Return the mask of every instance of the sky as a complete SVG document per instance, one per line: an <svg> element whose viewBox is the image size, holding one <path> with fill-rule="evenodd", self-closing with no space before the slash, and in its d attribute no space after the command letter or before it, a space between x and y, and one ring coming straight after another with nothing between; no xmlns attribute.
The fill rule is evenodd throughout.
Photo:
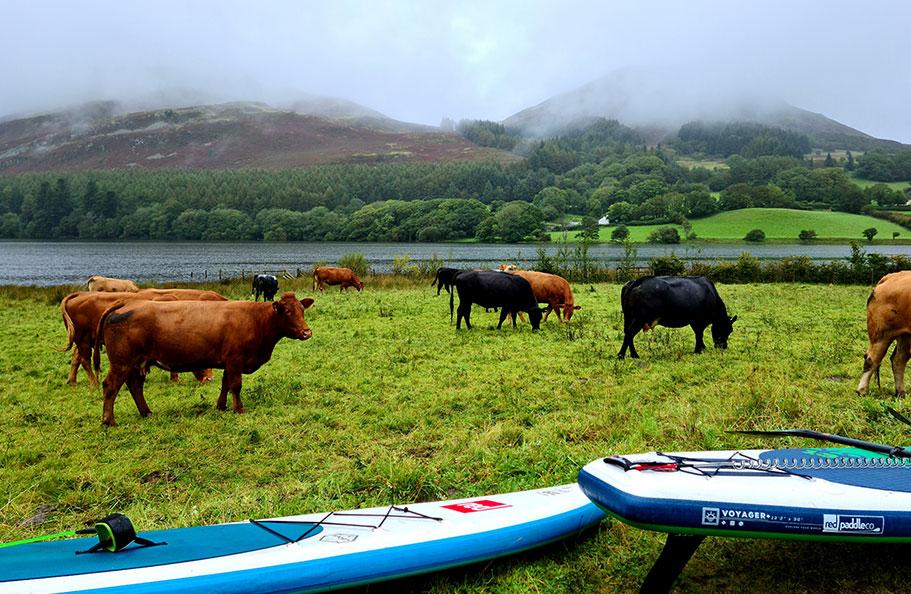
<svg viewBox="0 0 911 594"><path fill-rule="evenodd" d="M0 45L0 116L45 111L92 100L118 100L129 106L147 107L241 100L263 101L278 106L312 94L345 98L404 121L438 125L443 117L501 120L518 111L621 69L656 66L686 69L694 73L690 92L713 93L712 85L744 85L877 136L911 143L911 54L908 43L911 3L905 0L761 0L498 1L494 0L425 1L163 0L0 0L4 25Z"/></svg>

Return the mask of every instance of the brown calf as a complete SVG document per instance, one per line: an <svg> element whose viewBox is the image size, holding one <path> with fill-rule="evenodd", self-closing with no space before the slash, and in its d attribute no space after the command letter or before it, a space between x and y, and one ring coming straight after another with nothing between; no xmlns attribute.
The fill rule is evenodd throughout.
<svg viewBox="0 0 911 594"><path fill-rule="evenodd" d="M304 318L304 310L312 305L313 299L297 300L293 293L285 293L279 301L264 303L240 301L211 302L183 301L164 302L140 301L117 303L104 312L98 324L96 348L92 358L96 374L100 367L100 347L103 341L111 367L104 381L103 425L116 426L113 409L115 398L125 382L141 415L147 417L151 412L144 398L143 388L147 366L153 365L172 371L191 371L212 368L224 369L221 390L217 403L218 410L225 410L227 393L232 392L234 410L238 413L245 412L240 397L243 374L254 372L270 359L276 343L282 338L306 340L313 335Z"/></svg>
<svg viewBox="0 0 911 594"><path fill-rule="evenodd" d="M867 392L872 374L878 372L881 362L891 343L896 341L896 347L891 357L891 365L894 379L896 394L902 397L905 393L904 374L908 361L911 357L911 270L886 275L879 281L867 301L867 324L869 347L865 353L863 370L857 390L859 395Z"/></svg>
<svg viewBox="0 0 911 594"><path fill-rule="evenodd" d="M359 291L363 290L364 285L353 271L348 268L322 267L317 267L313 273L313 290L319 289L322 293L325 285L340 285L340 291L345 290L349 287L354 287Z"/></svg>
<svg viewBox="0 0 911 594"><path fill-rule="evenodd" d="M110 278L98 275L94 275L89 278L86 284L89 291L108 292L138 292L139 288L133 281L121 279Z"/></svg>
<svg viewBox="0 0 911 594"><path fill-rule="evenodd" d="M105 310L118 301L142 300L163 301L190 300L213 301L226 301L226 298L213 291L178 289L147 289L134 293L78 292L66 296L61 302L60 307L68 338L68 344L60 350L65 352L75 345L71 361L71 365L67 383L75 386L80 363L84 369L91 384L98 385L98 380L91 368L92 352L95 344L98 321ZM210 381L212 377L211 371L195 376L201 381ZM176 381L176 374L172 374L171 380Z"/></svg>

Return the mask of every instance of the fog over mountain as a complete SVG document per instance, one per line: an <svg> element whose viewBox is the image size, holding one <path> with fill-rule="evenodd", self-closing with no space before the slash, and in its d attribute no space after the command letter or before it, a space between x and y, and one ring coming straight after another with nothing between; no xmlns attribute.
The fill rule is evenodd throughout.
<svg viewBox="0 0 911 594"><path fill-rule="evenodd" d="M758 3L649 1L635 3L594 1L561 2L528 1L436 3L422 2L302 2L287 0L253 3L237 0L184 2L164 0L62 2L37 0L4 5L5 30L0 39L0 117L46 111L91 101L112 100L126 111L243 101L260 102L283 109L338 109L313 97L337 97L364 107L359 117L397 120L435 126L445 117L500 120L589 83L623 78L637 90L631 97L610 99L633 123L652 117L669 123L745 109L756 112L786 104L824 115L874 136L911 143L911 67L905 43L911 4L898 0L859 3L843 0L796 2L776 0ZM677 92L671 97L655 83L670 80ZM656 80L636 72L662 72Z"/></svg>

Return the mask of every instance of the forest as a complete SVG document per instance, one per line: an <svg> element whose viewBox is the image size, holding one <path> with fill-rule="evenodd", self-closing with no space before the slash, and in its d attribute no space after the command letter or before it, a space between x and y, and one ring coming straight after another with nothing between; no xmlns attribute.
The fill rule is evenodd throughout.
<svg viewBox="0 0 911 594"><path fill-rule="evenodd" d="M755 207L826 209L857 213L865 209L906 204L908 196L879 183L861 190L841 166L817 167L802 155L810 149L805 136L757 125L685 125L675 141L666 146L647 147L635 131L612 120L594 120L551 139L529 141L492 122L460 122L459 129L480 143L515 147L526 159L512 163L478 161L371 165L353 164L284 170L128 170L0 176L0 239L146 239L304 241L432 241L473 239L506 242L547 240L544 224L569 214L598 218L607 214L613 223L634 224L679 223L727 210ZM878 180L911 179L911 153L868 153L857 158L856 174ZM724 168L682 167L675 158L681 155L724 158Z"/></svg>

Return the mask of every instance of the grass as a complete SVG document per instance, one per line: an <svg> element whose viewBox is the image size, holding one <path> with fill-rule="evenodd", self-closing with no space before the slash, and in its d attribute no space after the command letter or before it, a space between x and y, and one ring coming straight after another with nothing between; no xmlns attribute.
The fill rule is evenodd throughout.
<svg viewBox="0 0 911 594"><path fill-rule="evenodd" d="M723 159L702 159L678 158L676 161L678 165L688 170L700 167L713 171L720 171L729 169L729 167Z"/></svg>
<svg viewBox="0 0 911 594"><path fill-rule="evenodd" d="M767 240L788 240L796 242L801 230L810 229L817 231L817 239L823 241L866 241L861 232L870 227L878 228L877 239L891 239L893 231L900 232L900 238L911 236L911 232L895 223L867 216L831 211L808 211L787 209L752 208L723 212L703 219L691 220L693 229L699 240L735 241L742 240L748 231L758 228L765 232ZM631 241L644 243L651 232L665 225L628 226ZM609 241L611 233L615 227L601 227L599 241ZM563 232L554 232L550 234L553 241L563 240ZM569 241L575 241L575 232L571 231L566 234ZM682 227L674 225L683 238Z"/></svg>
<svg viewBox="0 0 911 594"><path fill-rule="evenodd" d="M644 451L785 446L789 442L726 434L728 428L806 427L885 442L906 442L905 429L882 412L882 399L907 413L908 405L891 400L891 373L883 372L883 392L862 399L853 394L866 344L865 308L868 286L722 285L718 289L738 321L728 350L694 355L692 331L661 328L636 338L641 360L616 360L621 340L620 285L575 285L576 301L583 306L567 326L550 319L537 334L527 325L495 331L496 314L475 308L472 331L456 331L448 322L448 302L424 285L390 278L369 280L364 292L317 294L307 317L315 336L308 342L280 341L270 362L244 380L245 416L215 411L218 385L198 385L187 377L173 385L159 369L150 374L145 393L154 415L142 420L126 391L116 401L117 428L102 428L100 391L87 386L81 374L76 388L65 385L69 354L55 351L65 337L57 306L66 289L0 288L0 542L61 531L116 510L128 514L141 530L512 491L573 482L580 466L600 456ZM679 591L895 591L911 580L911 568L889 560L903 558L909 547L708 539L678 581ZM374 592L420 591L437 593L608 592L636 590L662 546L662 537L608 520L586 535L521 556L370 589ZM245 282L212 286L235 298L249 298ZM309 280L283 281L282 289L310 295Z"/></svg>
<svg viewBox="0 0 911 594"><path fill-rule="evenodd" d="M850 173L849 176L854 183L862 188L865 188L876 185L883 184L894 190L904 191L910 189L911 185L908 181L890 182L879 182L858 177L855 173Z"/></svg>

